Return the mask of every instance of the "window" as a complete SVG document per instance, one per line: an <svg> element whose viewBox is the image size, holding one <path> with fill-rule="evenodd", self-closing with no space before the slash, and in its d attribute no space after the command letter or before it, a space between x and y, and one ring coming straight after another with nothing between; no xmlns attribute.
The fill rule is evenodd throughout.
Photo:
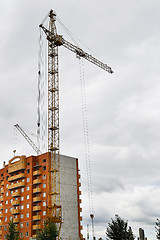
<svg viewBox="0 0 160 240"><path fill-rule="evenodd" d="M27 191L29 191L30 187L28 185L27 187Z"/></svg>
<svg viewBox="0 0 160 240"><path fill-rule="evenodd" d="M29 218L29 213L26 213L26 217Z"/></svg>
<svg viewBox="0 0 160 240"><path fill-rule="evenodd" d="M6 200L5 203L8 204L8 200Z"/></svg>
<svg viewBox="0 0 160 240"><path fill-rule="evenodd" d="M29 199L29 195L27 195L26 198Z"/></svg>
<svg viewBox="0 0 160 240"><path fill-rule="evenodd" d="M43 188L46 188L46 184L43 184Z"/></svg>
<svg viewBox="0 0 160 240"><path fill-rule="evenodd" d="M28 162L27 165L28 166L31 164Z"/></svg>
<svg viewBox="0 0 160 240"><path fill-rule="evenodd" d="M43 159L43 163L46 162L46 159Z"/></svg>
<svg viewBox="0 0 160 240"><path fill-rule="evenodd" d="M8 196L8 192L6 192L6 196Z"/></svg>
<svg viewBox="0 0 160 240"><path fill-rule="evenodd" d="M13 201L13 199L11 199L10 202L11 204Z"/></svg>
<svg viewBox="0 0 160 240"><path fill-rule="evenodd" d="M6 184L6 188L8 188L8 184Z"/></svg>
<svg viewBox="0 0 160 240"><path fill-rule="evenodd" d="M6 173L8 173L8 170L6 170Z"/></svg>
<svg viewBox="0 0 160 240"><path fill-rule="evenodd" d="M26 208L29 208L29 204L28 205L27 203Z"/></svg>
<svg viewBox="0 0 160 240"><path fill-rule="evenodd" d="M23 223L20 223L20 227L22 228L23 227Z"/></svg>
<svg viewBox="0 0 160 240"><path fill-rule="evenodd" d="M24 196L22 196L21 199L22 202L24 200Z"/></svg>
<svg viewBox="0 0 160 240"><path fill-rule="evenodd" d="M10 210L10 212L14 209L11 207Z"/></svg>
<svg viewBox="0 0 160 240"><path fill-rule="evenodd" d="M3 175L4 174L1 174L1 178Z"/></svg>
<svg viewBox="0 0 160 240"><path fill-rule="evenodd" d="M23 182L26 180L22 179L22 183Z"/></svg>
<svg viewBox="0 0 160 240"><path fill-rule="evenodd" d="M12 216L11 215L10 220L12 220Z"/></svg>
<svg viewBox="0 0 160 240"><path fill-rule="evenodd" d="M23 233L21 231L20 233L20 237L23 237Z"/></svg>
<svg viewBox="0 0 160 240"><path fill-rule="evenodd" d="M27 233L26 231L26 237L30 236L29 235L28 231Z"/></svg>
<svg viewBox="0 0 160 240"><path fill-rule="evenodd" d="M43 166L43 170L46 170L46 166Z"/></svg>
<svg viewBox="0 0 160 240"><path fill-rule="evenodd" d="M46 211L43 211L43 216L47 215L46 214Z"/></svg>
<svg viewBox="0 0 160 240"><path fill-rule="evenodd" d="M6 176L6 180L8 180L9 176Z"/></svg>
<svg viewBox="0 0 160 240"><path fill-rule="evenodd" d="M43 206L46 206L46 202L43 202Z"/></svg>
<svg viewBox="0 0 160 240"><path fill-rule="evenodd" d="M20 206L21 210L24 209L24 205L22 205Z"/></svg>
<svg viewBox="0 0 160 240"><path fill-rule="evenodd" d="M29 223L27 221L26 223L26 227L29 227Z"/></svg>
<svg viewBox="0 0 160 240"><path fill-rule="evenodd" d="M30 178L27 178L27 182L31 181L30 180Z"/></svg>
<svg viewBox="0 0 160 240"><path fill-rule="evenodd" d="M21 220L23 218L23 214L21 214L20 216Z"/></svg>
<svg viewBox="0 0 160 240"><path fill-rule="evenodd" d="M5 209L5 213L9 212L8 211L8 209Z"/></svg>
<svg viewBox="0 0 160 240"><path fill-rule="evenodd" d="M27 169L27 173L30 173L30 169Z"/></svg>
<svg viewBox="0 0 160 240"><path fill-rule="evenodd" d="M24 192L24 188L23 189L22 187L21 192Z"/></svg>
<svg viewBox="0 0 160 240"><path fill-rule="evenodd" d="M15 192L18 192L18 189L16 189Z"/></svg>
<svg viewBox="0 0 160 240"><path fill-rule="evenodd" d="M7 230L7 226L5 226L4 228L5 232Z"/></svg>
<svg viewBox="0 0 160 240"><path fill-rule="evenodd" d="M46 197L46 193L44 191L43 196L44 197Z"/></svg>
<svg viewBox="0 0 160 240"><path fill-rule="evenodd" d="M43 175L43 179L46 179L46 175Z"/></svg>
<svg viewBox="0 0 160 240"><path fill-rule="evenodd" d="M5 222L7 222L7 217L5 217Z"/></svg>

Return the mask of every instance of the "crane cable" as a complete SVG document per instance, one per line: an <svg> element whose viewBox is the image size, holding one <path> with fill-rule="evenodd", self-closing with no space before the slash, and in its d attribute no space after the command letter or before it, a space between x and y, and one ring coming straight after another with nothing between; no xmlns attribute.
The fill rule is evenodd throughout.
<svg viewBox="0 0 160 240"><path fill-rule="evenodd" d="M45 137L46 131L45 116L44 111L45 113L45 62L46 58L44 56L44 51L43 32L41 28L39 28L39 42L38 61L38 100L37 120L37 128L38 126L37 133L37 139L38 147L43 150L45 151L46 149L45 141L43 141ZM42 139L43 142L41 143L40 139Z"/></svg>
<svg viewBox="0 0 160 240"><path fill-rule="evenodd" d="M17 145L17 130L15 126L14 125L13 134L13 146L14 150L13 148L14 157L15 156Z"/></svg>
<svg viewBox="0 0 160 240"><path fill-rule="evenodd" d="M80 48L80 44L82 45L87 49L89 49L87 50L96 56L96 57L100 59L100 57L91 49L85 44L67 28L60 18L57 16L57 18L56 16L57 20L62 27L65 31L75 44L76 46Z"/></svg>
<svg viewBox="0 0 160 240"><path fill-rule="evenodd" d="M89 133L88 123L87 110L86 91L85 83L84 66L84 61L81 57L79 60L80 74L81 96L82 104L82 112L83 130L84 137L85 151L86 170L87 176L87 182L88 194L89 206L90 216L92 220L92 223L93 223L94 211L93 202L93 193L92 180L91 165L90 152ZM92 230L93 236L94 238L94 228L93 224L92 225Z"/></svg>

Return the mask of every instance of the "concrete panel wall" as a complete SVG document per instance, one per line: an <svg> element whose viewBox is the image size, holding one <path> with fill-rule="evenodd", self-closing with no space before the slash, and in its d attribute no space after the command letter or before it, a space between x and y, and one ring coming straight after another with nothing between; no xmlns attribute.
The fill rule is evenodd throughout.
<svg viewBox="0 0 160 240"><path fill-rule="evenodd" d="M60 158L60 167L61 187L61 197L62 213L62 217L63 223L62 225L60 237L64 240L79 240L79 227L78 216L77 185L77 169L76 158L73 158L61 155Z"/></svg>

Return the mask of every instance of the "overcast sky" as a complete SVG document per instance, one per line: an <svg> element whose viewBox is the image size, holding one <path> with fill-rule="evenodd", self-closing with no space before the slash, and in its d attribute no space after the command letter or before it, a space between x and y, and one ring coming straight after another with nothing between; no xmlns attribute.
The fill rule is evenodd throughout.
<svg viewBox="0 0 160 240"><path fill-rule="evenodd" d="M14 131L13 125L18 123L29 132L36 133L37 113L37 82L39 38L39 25L51 8L55 10L58 16L68 29L84 43L104 62L111 66L114 71L112 75L90 63L84 61L90 149L94 195L95 236L105 238L106 225L115 214L119 214L123 218L128 220L133 229L135 235L137 236L139 227L144 229L149 240L155 239L154 225L156 218L160 218L160 150L160 73L160 33L159 29L160 17L159 11L160 5L160 0L123 0L119 1L103 0L83 0L79 1L73 0L33 0L6 0L0 2L0 80L0 154L1 167L3 162L11 159L16 147L17 155L24 154L28 155L35 154L26 141L19 134ZM86 224L90 224L86 182L86 172L82 121L81 96L79 61L72 52L60 46L59 53L60 91L60 149L61 154L78 157L82 178L82 190L84 235L86 238ZM63 35L67 40L71 41L61 26L57 23L58 33ZM88 51L83 45L81 47Z"/></svg>

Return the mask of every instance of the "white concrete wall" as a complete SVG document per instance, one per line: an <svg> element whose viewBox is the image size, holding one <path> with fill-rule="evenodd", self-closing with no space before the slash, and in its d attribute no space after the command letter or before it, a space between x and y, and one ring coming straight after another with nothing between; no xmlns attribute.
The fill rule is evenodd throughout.
<svg viewBox="0 0 160 240"><path fill-rule="evenodd" d="M79 240L79 234L78 230L79 226L78 219L78 212L77 191L77 172L76 159L74 158L61 155L60 158L60 171L61 185L60 192L61 196L62 216L62 222L63 220L60 236L63 240Z"/></svg>

